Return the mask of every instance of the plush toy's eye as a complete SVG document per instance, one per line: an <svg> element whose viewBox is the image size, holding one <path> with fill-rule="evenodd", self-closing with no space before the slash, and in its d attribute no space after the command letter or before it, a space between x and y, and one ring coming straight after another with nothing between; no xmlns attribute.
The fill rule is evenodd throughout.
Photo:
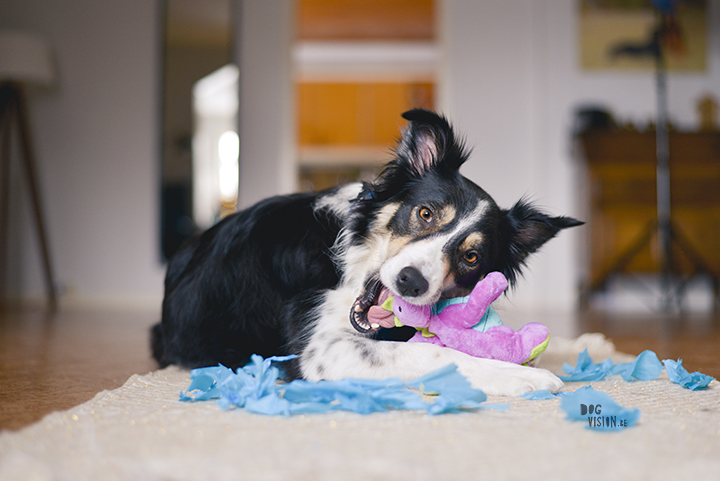
<svg viewBox="0 0 720 481"><path fill-rule="evenodd" d="M433 218L433 214L431 210L430 209L426 207L421 207L418 214L420 218L426 222L431 222Z"/></svg>
<svg viewBox="0 0 720 481"><path fill-rule="evenodd" d="M468 251L463 255L463 259L467 264L472 265L476 264L478 261L478 256L477 252L473 251Z"/></svg>

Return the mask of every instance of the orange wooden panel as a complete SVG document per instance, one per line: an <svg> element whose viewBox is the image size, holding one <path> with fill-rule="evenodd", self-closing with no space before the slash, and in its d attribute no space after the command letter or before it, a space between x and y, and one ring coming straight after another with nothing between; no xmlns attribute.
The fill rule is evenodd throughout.
<svg viewBox="0 0 720 481"><path fill-rule="evenodd" d="M300 145L394 145L405 122L401 117L402 112L415 107L433 108L434 91L432 83L322 83L304 82L297 85L298 114L298 138Z"/></svg>
<svg viewBox="0 0 720 481"><path fill-rule="evenodd" d="M336 144L358 144L357 133L357 87L353 84L321 84L299 83L297 87L298 140L301 145Z"/></svg>

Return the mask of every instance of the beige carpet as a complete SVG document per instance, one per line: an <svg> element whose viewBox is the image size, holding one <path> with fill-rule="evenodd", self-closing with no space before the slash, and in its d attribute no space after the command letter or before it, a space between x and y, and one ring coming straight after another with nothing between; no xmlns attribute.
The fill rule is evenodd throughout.
<svg viewBox="0 0 720 481"><path fill-rule="evenodd" d="M398 412L361 416L349 412L281 418L248 414L242 410L222 411L214 402L180 403L177 394L189 385L189 373L173 367L141 376L132 376L122 388L98 394L93 400L64 412L57 412L20 431L0 433L0 480L357 480L433 480L516 479L524 481L542 479L720 479L720 384L715 380L707 390L692 392L668 381L665 376L655 381L628 383L618 379L591 383L595 388L609 393L620 405L639 408L643 414L638 425L619 432L599 432L586 429L584 423L567 421L558 400L536 401L512 398L491 397L487 403L510 403L510 410L429 416L412 412ZM613 346L599 335L586 335L574 341L555 339L540 363L558 373L563 361L574 363L578 352L587 346L594 360L628 361L627 356L614 351ZM564 389L570 391L588 383L568 383Z"/></svg>

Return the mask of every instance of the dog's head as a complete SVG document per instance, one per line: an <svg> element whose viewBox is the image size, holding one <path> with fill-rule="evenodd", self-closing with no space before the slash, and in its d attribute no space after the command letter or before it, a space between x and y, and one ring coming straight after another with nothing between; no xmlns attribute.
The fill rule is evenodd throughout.
<svg viewBox="0 0 720 481"><path fill-rule="evenodd" d="M367 183L356 201L352 242L371 250L363 292L353 305L350 315L351 324L359 331L366 334L377 328L368 322L367 311L377 300L383 286L414 305L430 305L442 298L468 295L479 280L492 271L502 272L511 284L515 282L527 257L562 229L583 224L573 218L547 216L522 199L510 209L501 209L485 191L459 173L460 166L467 160L469 153L455 135L446 119L430 111L417 109L402 114L409 123L396 150L395 157L373 183Z"/></svg>

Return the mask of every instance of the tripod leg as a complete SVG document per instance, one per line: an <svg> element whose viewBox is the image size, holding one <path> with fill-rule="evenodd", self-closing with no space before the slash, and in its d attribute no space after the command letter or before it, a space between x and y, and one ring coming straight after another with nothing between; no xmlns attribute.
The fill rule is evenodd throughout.
<svg viewBox="0 0 720 481"><path fill-rule="evenodd" d="M657 210L659 218L658 223L659 261L661 296L661 310L667 313L671 312L674 300L678 311L682 311L682 295L680 289L673 293L673 285L676 284L676 271L672 249L672 229L668 215L669 211L661 216L661 211ZM660 194L658 189L658 196Z"/></svg>
<svg viewBox="0 0 720 481"><path fill-rule="evenodd" d="M610 266L600 273L595 280L593 280L588 291L593 292L601 288L607 281L612 274L622 272L625 268L649 243L652 237L656 232L657 224L657 220L651 220L645 228L626 250L619 255L610 265Z"/></svg>
<svg viewBox="0 0 720 481"><path fill-rule="evenodd" d="M671 222L671 238L676 243L680 250L691 262L696 271L708 273L714 278L720 277L720 274L714 270L710 263L705 260L702 255L694 246L691 241L674 222Z"/></svg>
<svg viewBox="0 0 720 481"><path fill-rule="evenodd" d="M672 241L676 243L680 250L688 259L692 264L695 271L695 275L698 273L705 273L710 277L713 287L714 302L713 303L715 313L720 315L720 275L695 247L691 241L675 223L671 221L671 235Z"/></svg>
<svg viewBox="0 0 720 481"><path fill-rule="evenodd" d="M22 90L16 87L17 109L17 115L21 146L24 156L24 161L34 210L34 214L39 236L45 274L46 286L48 293L49 306L52 311L57 307L57 300L47 239L43 217L39 190L37 182L37 175L35 167L35 160L30 135L30 131L27 111L27 107Z"/></svg>
<svg viewBox="0 0 720 481"><path fill-rule="evenodd" d="M10 151L11 143L10 139L11 127L11 111L10 107L7 103L3 102L3 107L0 111L0 310L3 306L5 293L5 286L7 270L7 244L9 225L9 204L10 174Z"/></svg>

